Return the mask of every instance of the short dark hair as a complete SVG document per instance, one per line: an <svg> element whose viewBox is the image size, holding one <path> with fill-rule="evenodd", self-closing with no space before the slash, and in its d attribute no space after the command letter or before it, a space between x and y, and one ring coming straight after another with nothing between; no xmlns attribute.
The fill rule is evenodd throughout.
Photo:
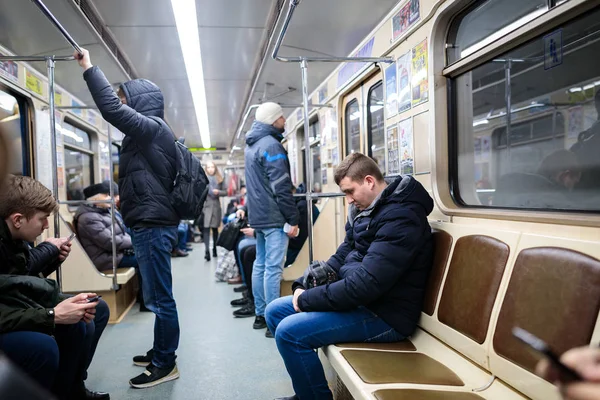
<svg viewBox="0 0 600 400"><path fill-rule="evenodd" d="M385 182L382 173L377 164L370 158L361 153L353 153L345 158L335 170L334 178L337 185L346 177L350 178L352 181L359 182L369 175L374 177L379 182Z"/></svg>

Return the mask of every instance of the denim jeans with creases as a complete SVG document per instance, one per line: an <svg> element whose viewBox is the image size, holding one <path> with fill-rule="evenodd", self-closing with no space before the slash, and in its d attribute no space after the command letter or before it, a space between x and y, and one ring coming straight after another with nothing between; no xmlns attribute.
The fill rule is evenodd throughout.
<svg viewBox="0 0 600 400"><path fill-rule="evenodd" d="M172 289L171 252L176 247L178 240L178 233L177 226L169 227L135 228L132 238L142 280L143 295L145 306L155 314L154 337L154 342L153 346L154 354L152 362L155 366L165 369L174 367L176 357L175 352L178 347L180 332L177 309Z"/></svg>
<svg viewBox="0 0 600 400"><path fill-rule="evenodd" d="M268 304L280 296L280 285L289 239L287 235L282 228L274 228L270 229L256 230L256 259L253 267L252 282L255 305L255 312L257 316L264 316L265 309Z"/></svg>
<svg viewBox="0 0 600 400"><path fill-rule="evenodd" d="M293 307L292 300L293 296L287 296L275 300L267 306L265 315L268 327L274 334L278 349L282 357L296 393L300 400L330 400L334 398L328 387L323 368L317 354L314 350L327 345L348 342L394 342L403 340L404 336L400 334L375 314L366 308L362 307L346 311L306 312L297 313Z"/></svg>

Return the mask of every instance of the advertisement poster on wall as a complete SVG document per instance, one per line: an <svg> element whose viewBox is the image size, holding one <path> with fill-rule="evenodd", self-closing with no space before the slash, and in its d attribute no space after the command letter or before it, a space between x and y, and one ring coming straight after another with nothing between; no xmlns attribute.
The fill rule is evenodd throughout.
<svg viewBox="0 0 600 400"><path fill-rule="evenodd" d="M396 64L392 63L385 71L386 91L386 117L389 118L394 117L398 112L398 95L397 90L398 86L397 81L397 73Z"/></svg>
<svg viewBox="0 0 600 400"><path fill-rule="evenodd" d="M412 175L414 172L414 161L413 138L413 133L412 118L411 118L398 122L398 128L400 141L401 163L401 168L400 173L403 175Z"/></svg>
<svg viewBox="0 0 600 400"><path fill-rule="evenodd" d="M398 100L399 112L401 113L410 109L411 107L411 53L408 52L397 59L397 63L398 91Z"/></svg>
<svg viewBox="0 0 600 400"><path fill-rule="evenodd" d="M427 42L427 38L424 41L412 49L412 103L413 107L424 102L428 101L428 65Z"/></svg>
<svg viewBox="0 0 600 400"><path fill-rule="evenodd" d="M336 148L332 149L332 154L331 158L332 166L335 167L339 164L339 152L337 146Z"/></svg>
<svg viewBox="0 0 600 400"><path fill-rule="evenodd" d="M388 166L387 175L395 175L399 174L400 170L399 155L399 149L398 126L394 125L387 128L386 134L388 154Z"/></svg>
<svg viewBox="0 0 600 400"><path fill-rule="evenodd" d="M19 81L18 76L18 65L13 61L0 61L0 76L1 76L13 82L18 84ZM0 53L0 57L5 54Z"/></svg>
<svg viewBox="0 0 600 400"><path fill-rule="evenodd" d="M322 176L322 185L327 185L328 181L327 176L327 170L326 168L322 168L322 172L321 170Z"/></svg>
<svg viewBox="0 0 600 400"><path fill-rule="evenodd" d="M420 14L420 7L419 0L410 0L403 6L402 6L398 13L392 17L393 40L395 41L403 35L415 22L419 20Z"/></svg>

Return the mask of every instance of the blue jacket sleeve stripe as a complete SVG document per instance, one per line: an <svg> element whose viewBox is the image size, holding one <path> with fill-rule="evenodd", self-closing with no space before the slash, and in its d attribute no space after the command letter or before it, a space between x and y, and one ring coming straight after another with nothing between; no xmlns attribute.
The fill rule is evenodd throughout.
<svg viewBox="0 0 600 400"><path fill-rule="evenodd" d="M271 156L265 150L264 155L264 156L267 162L272 162L276 161L280 159L286 159L286 155L284 154L278 154Z"/></svg>

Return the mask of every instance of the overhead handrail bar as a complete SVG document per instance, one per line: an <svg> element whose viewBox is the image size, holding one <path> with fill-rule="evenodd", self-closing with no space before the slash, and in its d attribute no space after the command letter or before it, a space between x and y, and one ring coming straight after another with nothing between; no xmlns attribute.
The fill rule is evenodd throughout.
<svg viewBox="0 0 600 400"><path fill-rule="evenodd" d="M41 11L49 20L60 32L63 36L76 51L80 54L82 54L81 48L79 46L72 37L54 16L41 0L31 0Z"/></svg>
<svg viewBox="0 0 600 400"><path fill-rule="evenodd" d="M60 204L68 204L69 202L59 202L58 183L57 158L56 135L56 117L55 112L57 108L55 104L55 61L71 61L76 59L72 56L57 56L53 55L43 56L14 56L0 56L0 61L35 62L46 61L48 84L48 103L50 130L51 160L53 174L52 193L56 201ZM58 21L41 0L31 0L60 32L78 54L82 54L81 48L66 30ZM114 195L112 173L109 177L110 187L112 224L111 229L113 257L113 290L118 288L116 272L116 248L114 226L115 221L114 212L116 210L113 195ZM54 238L60 238L60 216L58 212L54 214ZM62 275L60 265L56 270L56 281L62 291ZM111 138L111 131L109 125L108 134L109 143L112 143ZM94 203L86 201L89 205Z"/></svg>
<svg viewBox="0 0 600 400"><path fill-rule="evenodd" d="M390 63L394 62L393 57L282 57L278 55L281 46L285 37L295 10L301 0L290 0L287 14L272 53L272 58L277 61L289 63L290 62L296 62L300 63L302 78L303 112L304 132L308 133L310 128L309 123L308 73L308 62L351 62L384 63ZM305 168L305 174L307 178L307 191L304 195L308 203L313 197L312 157L307 156L304 164ZM313 230L312 207L307 207L308 217L309 262L313 263ZM310 149L311 145L309 135L305 133L304 137L305 143L305 149ZM328 197L338 197L338 194L333 195L325 194L319 197L325 198Z"/></svg>
<svg viewBox="0 0 600 400"><path fill-rule="evenodd" d="M311 194L311 198L315 199L322 198L336 198L343 197L347 196L343 193L339 192L332 192L330 193L313 193ZM292 196L297 197L306 197L306 194L302 193L298 193L300 194L295 194Z"/></svg>

